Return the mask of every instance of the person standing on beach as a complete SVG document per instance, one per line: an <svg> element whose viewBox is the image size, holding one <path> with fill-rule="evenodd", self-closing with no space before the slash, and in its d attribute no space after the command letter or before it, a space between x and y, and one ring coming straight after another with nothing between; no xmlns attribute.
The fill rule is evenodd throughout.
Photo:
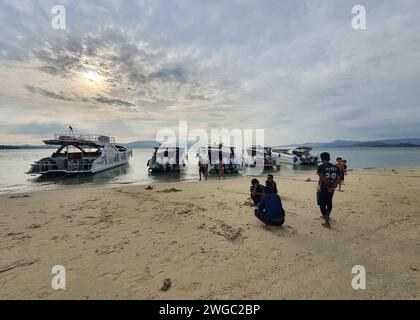
<svg viewBox="0 0 420 320"><path fill-rule="evenodd" d="M347 175L347 160L344 159L342 160L343 164L343 170L341 180L342 178L342 185L345 185L344 180L345 175Z"/></svg>
<svg viewBox="0 0 420 320"><path fill-rule="evenodd" d="M338 184L338 191L342 192L342 184L344 173L344 165L343 161L341 157L337 157L339 158L336 158L336 166L339 170L341 175L341 179L339 183Z"/></svg>
<svg viewBox="0 0 420 320"><path fill-rule="evenodd" d="M322 216L325 221L322 225L330 229L330 215L333 207L332 202L334 191L341 179L341 171L337 166L330 163L330 153L324 152L320 155L322 163L319 167L318 165L317 173L319 177L317 197L317 202L320 208Z"/></svg>

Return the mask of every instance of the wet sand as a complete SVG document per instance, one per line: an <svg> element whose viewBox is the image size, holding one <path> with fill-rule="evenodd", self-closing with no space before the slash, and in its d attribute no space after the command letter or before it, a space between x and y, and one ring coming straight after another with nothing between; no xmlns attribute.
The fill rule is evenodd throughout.
<svg viewBox="0 0 420 320"><path fill-rule="evenodd" d="M282 228L271 227L267 229L255 217L249 203L249 178L156 184L151 191L142 186L131 186L71 189L56 191L43 191L1 196L0 231L0 299L7 299L420 299L420 169L398 170L371 170L350 172L345 181L344 192L335 194L331 229L322 228L319 210L315 200L316 177L313 172L287 177L275 177L286 213L286 223ZM351 285L353 276L351 272L353 265L363 265L367 270L366 290L354 290ZM52 290L51 283L53 276L51 270L54 265L63 265L66 270L66 290Z"/></svg>

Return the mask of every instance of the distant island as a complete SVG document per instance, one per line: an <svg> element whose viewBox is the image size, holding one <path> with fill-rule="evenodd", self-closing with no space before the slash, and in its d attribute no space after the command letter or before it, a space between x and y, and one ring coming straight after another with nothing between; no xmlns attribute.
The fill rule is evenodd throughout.
<svg viewBox="0 0 420 320"><path fill-rule="evenodd" d="M285 146L287 147L295 147L299 146L304 145L310 146L314 148L329 148L350 147L348 148L357 147L420 147L420 138L402 138L400 139L392 139L372 141L363 141L341 140L335 140L331 142L308 142L300 144L291 144ZM141 140L123 144L131 148L147 148L149 149L159 145L159 142L152 140ZM50 149L55 148L54 146L44 145L32 145L26 144L24 145L0 145L0 150L5 149ZM187 145L191 146L191 142Z"/></svg>
<svg viewBox="0 0 420 320"><path fill-rule="evenodd" d="M127 147L134 148L152 148L159 145L159 142L151 140L146 140L142 141L138 141L132 142L125 144Z"/></svg>
<svg viewBox="0 0 420 320"><path fill-rule="evenodd" d="M331 142L308 142L301 144L291 144L287 146L294 147L302 145L310 146L316 148L325 148L354 147L420 147L420 138L401 138L399 139L388 139L372 141L363 141L341 140L335 140Z"/></svg>
<svg viewBox="0 0 420 320"><path fill-rule="evenodd" d="M47 145L29 145L25 144L27 145L0 145L0 150L17 149L56 149L56 147Z"/></svg>
<svg viewBox="0 0 420 320"><path fill-rule="evenodd" d="M420 147L420 145L413 144L409 143L404 143L392 144L380 142L365 142L363 143L358 143L351 146L352 147Z"/></svg>

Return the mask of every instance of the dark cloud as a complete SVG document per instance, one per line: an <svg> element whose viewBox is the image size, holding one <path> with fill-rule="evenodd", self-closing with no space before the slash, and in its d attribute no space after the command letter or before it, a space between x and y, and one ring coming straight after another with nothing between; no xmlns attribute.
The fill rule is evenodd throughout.
<svg viewBox="0 0 420 320"><path fill-rule="evenodd" d="M74 94L72 97L64 95L62 92L58 93L45 89L26 84L24 87L25 89L34 94L37 94L46 97L59 100L66 101L82 102L86 103L103 104L114 106L118 106L123 107L127 110L135 110L136 105L132 103L120 99L108 98L103 96L93 97L94 98L88 97L80 97Z"/></svg>
<svg viewBox="0 0 420 320"><path fill-rule="evenodd" d="M108 98L101 96L100 96L96 98L93 98L93 100L99 103L111 105L121 106L126 107L135 107L136 105L132 103L118 99L114 99Z"/></svg>
<svg viewBox="0 0 420 320"><path fill-rule="evenodd" d="M34 94L38 94L43 96L59 100L68 101L74 101L76 100L72 98L64 95L62 92L58 93L52 91L29 85L25 84L24 87L26 89L30 92Z"/></svg>

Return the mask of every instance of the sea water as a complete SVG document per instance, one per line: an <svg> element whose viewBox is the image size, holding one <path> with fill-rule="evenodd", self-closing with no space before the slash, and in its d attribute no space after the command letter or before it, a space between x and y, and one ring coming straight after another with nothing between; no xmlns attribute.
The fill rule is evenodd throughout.
<svg viewBox="0 0 420 320"><path fill-rule="evenodd" d="M147 168L147 162L153 153L153 149L133 149L133 155L129 164L92 175L86 176L69 176L49 178L40 176L32 176L24 173L30 168L30 164L42 158L50 155L53 151L52 149L22 149L20 150L0 150L0 193L23 192L38 190L76 187L81 186L141 184L145 185L171 181L192 180L198 180L198 170L195 152L191 151L189 155L190 162L184 172L180 174L171 174L149 175ZM386 148L340 148L314 149L313 153L320 153L324 151L330 152L333 163L337 156L347 160L349 169L359 170L364 169L392 169L416 167L420 167L420 148L384 147ZM297 173L305 174L309 178L315 178L315 167L305 167L282 164L279 170L269 171L275 175L289 175ZM255 172L247 169L235 176L231 175L229 178L246 175L252 176Z"/></svg>

